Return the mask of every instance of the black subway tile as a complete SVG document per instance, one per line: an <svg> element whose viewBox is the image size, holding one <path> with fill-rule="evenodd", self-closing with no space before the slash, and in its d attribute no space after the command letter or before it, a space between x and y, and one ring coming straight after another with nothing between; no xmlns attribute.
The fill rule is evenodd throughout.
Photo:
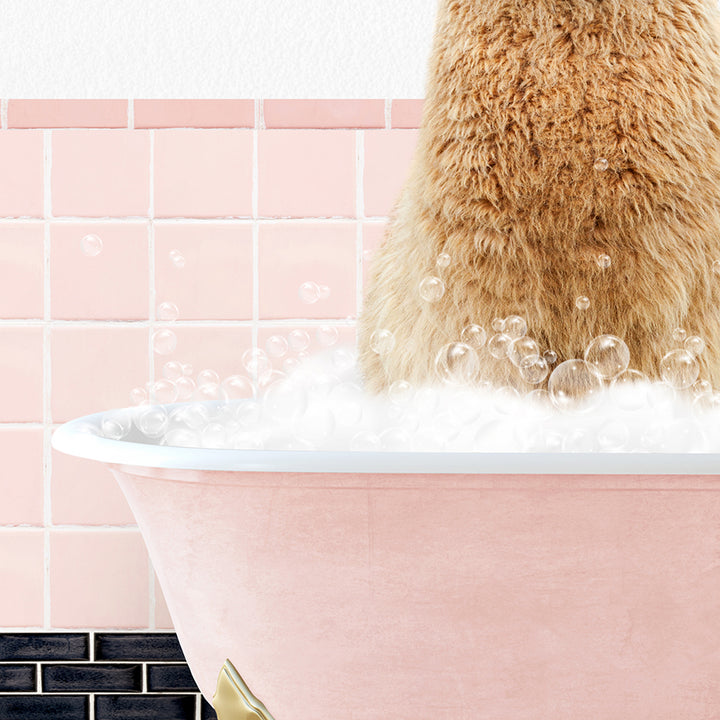
<svg viewBox="0 0 720 720"><path fill-rule="evenodd" d="M95 700L95 720L194 720L196 711L196 695L176 696L167 695L117 696L96 695Z"/></svg>
<svg viewBox="0 0 720 720"><path fill-rule="evenodd" d="M36 690L36 665L0 665L0 691L6 692L10 691L25 692L32 692Z"/></svg>
<svg viewBox="0 0 720 720"><path fill-rule="evenodd" d="M17 660L89 660L89 643L87 634L67 633L0 633L0 661Z"/></svg>
<svg viewBox="0 0 720 720"><path fill-rule="evenodd" d="M176 636L174 633L95 633L95 660L162 661L186 661Z"/></svg>
<svg viewBox="0 0 720 720"><path fill-rule="evenodd" d="M200 692L187 665L147 665L147 692L179 691Z"/></svg>
<svg viewBox="0 0 720 720"><path fill-rule="evenodd" d="M89 716L89 709L88 698L83 696L52 696L35 695L31 696L0 696L0 719L5 720L87 720Z"/></svg>
<svg viewBox="0 0 720 720"><path fill-rule="evenodd" d="M212 705L203 698L201 700L201 720L217 720L217 715Z"/></svg>
<svg viewBox="0 0 720 720"><path fill-rule="evenodd" d="M62 664L60 665L42 665L42 692L100 692L104 691L115 692L142 692L142 666L138 664L90 664L76 665Z"/></svg>

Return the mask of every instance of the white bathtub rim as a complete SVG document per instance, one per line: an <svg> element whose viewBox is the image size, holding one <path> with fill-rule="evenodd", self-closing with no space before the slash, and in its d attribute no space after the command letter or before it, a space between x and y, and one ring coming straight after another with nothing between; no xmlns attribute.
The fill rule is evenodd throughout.
<svg viewBox="0 0 720 720"><path fill-rule="evenodd" d="M105 413L101 412L72 420L57 428L52 435L52 446L55 450L73 456L117 465L158 468L239 472L382 474L579 475L720 475L720 453L561 453L403 452L313 451L290 451L184 448L108 439L86 431L89 423L98 426Z"/></svg>

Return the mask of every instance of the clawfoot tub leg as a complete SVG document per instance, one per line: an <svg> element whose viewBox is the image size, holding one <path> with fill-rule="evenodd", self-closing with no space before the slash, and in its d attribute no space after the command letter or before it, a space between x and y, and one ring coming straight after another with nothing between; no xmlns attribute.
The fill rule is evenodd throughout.
<svg viewBox="0 0 720 720"><path fill-rule="evenodd" d="M274 720L272 716L262 703L254 696L228 658L223 666L219 675L216 691L213 697L213 705L219 720Z"/></svg>

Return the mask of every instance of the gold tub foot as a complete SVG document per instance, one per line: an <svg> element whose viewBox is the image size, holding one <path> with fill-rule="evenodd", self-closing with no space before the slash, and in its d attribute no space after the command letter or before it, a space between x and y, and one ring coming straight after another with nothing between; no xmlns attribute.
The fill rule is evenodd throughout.
<svg viewBox="0 0 720 720"><path fill-rule="evenodd" d="M272 716L262 703L252 693L228 658L223 666L219 674L216 691L213 697L213 705L219 720L273 720Z"/></svg>

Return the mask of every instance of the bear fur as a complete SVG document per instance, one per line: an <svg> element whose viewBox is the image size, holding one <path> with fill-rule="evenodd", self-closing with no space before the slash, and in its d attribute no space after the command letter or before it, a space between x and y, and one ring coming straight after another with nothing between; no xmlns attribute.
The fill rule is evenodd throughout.
<svg viewBox="0 0 720 720"><path fill-rule="evenodd" d="M410 174L391 215L383 246L377 251L359 325L359 361L366 387L378 392L400 378L420 385L435 380L435 358L442 345L459 340L463 327L476 322L492 335L491 320L515 314L526 318L529 336L563 360L581 357L591 339L605 333L624 338L631 352L630 366L658 379L660 359L674 346L673 329L681 327L704 338L707 348L698 358L702 377L720 389L720 277L711 267L720 257L720 62L716 0L441 0L418 144ZM510 361L496 361L484 350L478 381L524 386ZM435 274L442 278L447 289L438 302L428 303L419 296L420 281ZM373 332L387 328L396 336L394 349L381 357L369 347ZM450 266L438 269L435 258L444 251L452 257ZM610 255L612 266L603 270L596 260L600 254ZM591 304L585 311L575 307L578 296L588 296ZM596 169L596 160L607 159L607 170Z"/></svg>

